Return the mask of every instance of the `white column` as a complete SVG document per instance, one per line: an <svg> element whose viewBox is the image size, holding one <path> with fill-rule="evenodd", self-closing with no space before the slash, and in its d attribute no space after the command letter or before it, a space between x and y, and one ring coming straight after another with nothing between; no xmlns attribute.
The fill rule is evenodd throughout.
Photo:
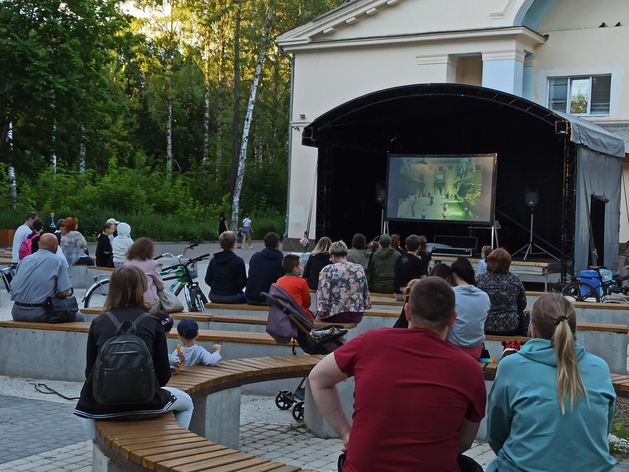
<svg viewBox="0 0 629 472"><path fill-rule="evenodd" d="M523 92L524 64L524 52L515 50L501 50L501 51L482 52L483 66L483 72L482 83L483 87L491 88L512 94L518 96L522 96Z"/></svg>
<svg viewBox="0 0 629 472"><path fill-rule="evenodd" d="M529 100L533 100L533 89L534 67L534 56L531 54L525 57L523 65L524 67L523 78L522 97Z"/></svg>

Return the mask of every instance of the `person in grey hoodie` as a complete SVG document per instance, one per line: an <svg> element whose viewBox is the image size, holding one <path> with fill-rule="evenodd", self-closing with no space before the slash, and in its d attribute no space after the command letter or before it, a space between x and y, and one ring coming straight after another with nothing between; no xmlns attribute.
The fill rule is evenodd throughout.
<svg viewBox="0 0 629 472"><path fill-rule="evenodd" d="M127 251L134 241L130 238L131 228L129 224L122 222L117 225L117 236L114 238L112 246L114 267L120 267L126 262Z"/></svg>

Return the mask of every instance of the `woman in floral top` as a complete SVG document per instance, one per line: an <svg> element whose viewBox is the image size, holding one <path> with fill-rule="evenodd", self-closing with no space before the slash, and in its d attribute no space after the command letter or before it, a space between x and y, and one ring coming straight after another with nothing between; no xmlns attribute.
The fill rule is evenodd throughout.
<svg viewBox="0 0 629 472"><path fill-rule="evenodd" d="M348 249L344 241L337 241L331 245L329 252L332 263L321 270L317 290L317 319L329 322L346 322L359 323L362 319L364 311L371 308L370 297L365 272L362 265L353 263L347 261Z"/></svg>
<svg viewBox="0 0 629 472"><path fill-rule="evenodd" d="M509 272L511 258L508 252L500 248L493 251L487 258L487 271L476 276L477 287L489 295L491 306L485 321L485 334L495 335L499 334L510 335L526 335L528 328L524 312L527 303L525 289L519 277L515 274Z"/></svg>

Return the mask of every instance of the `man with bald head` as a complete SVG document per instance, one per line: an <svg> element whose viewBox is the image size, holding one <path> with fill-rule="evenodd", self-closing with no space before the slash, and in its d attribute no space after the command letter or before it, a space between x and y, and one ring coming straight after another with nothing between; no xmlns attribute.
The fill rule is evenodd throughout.
<svg viewBox="0 0 629 472"><path fill-rule="evenodd" d="M446 341L448 330L456 319L455 296L451 287L440 277L427 277L413 285L405 311L409 329L383 328L370 330L354 338L319 362L309 376L311 390L315 401L323 415L343 441L346 458L344 472L373 470L418 471L477 471L480 466L462 453L470 447L485 413L486 394L483 376L478 362L455 346ZM352 376L355 380L353 425L345 415L336 384Z"/></svg>
<svg viewBox="0 0 629 472"><path fill-rule="evenodd" d="M66 298L69 294L71 284L66 265L56 254L58 246L58 241L54 234L47 233L42 235L39 241L39 250L21 260L17 266L16 273L11 283L11 299L15 302L11 313L14 320L23 321L48 322L48 317L46 310L46 298L53 296L60 298ZM77 312L77 321L84 321L83 315Z"/></svg>

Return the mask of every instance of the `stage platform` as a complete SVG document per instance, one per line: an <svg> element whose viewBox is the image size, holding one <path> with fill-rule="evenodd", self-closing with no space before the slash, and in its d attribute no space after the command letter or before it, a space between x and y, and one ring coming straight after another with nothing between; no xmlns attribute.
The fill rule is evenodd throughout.
<svg viewBox="0 0 629 472"><path fill-rule="evenodd" d="M547 292L552 284L560 282L561 276L561 263L552 258L530 257L525 261L516 259L512 261L509 271L519 276L526 288L530 290L543 287L543 291ZM457 259L456 257L433 255L432 262L433 264L441 262L449 265ZM475 271L481 259L472 257L468 258Z"/></svg>

